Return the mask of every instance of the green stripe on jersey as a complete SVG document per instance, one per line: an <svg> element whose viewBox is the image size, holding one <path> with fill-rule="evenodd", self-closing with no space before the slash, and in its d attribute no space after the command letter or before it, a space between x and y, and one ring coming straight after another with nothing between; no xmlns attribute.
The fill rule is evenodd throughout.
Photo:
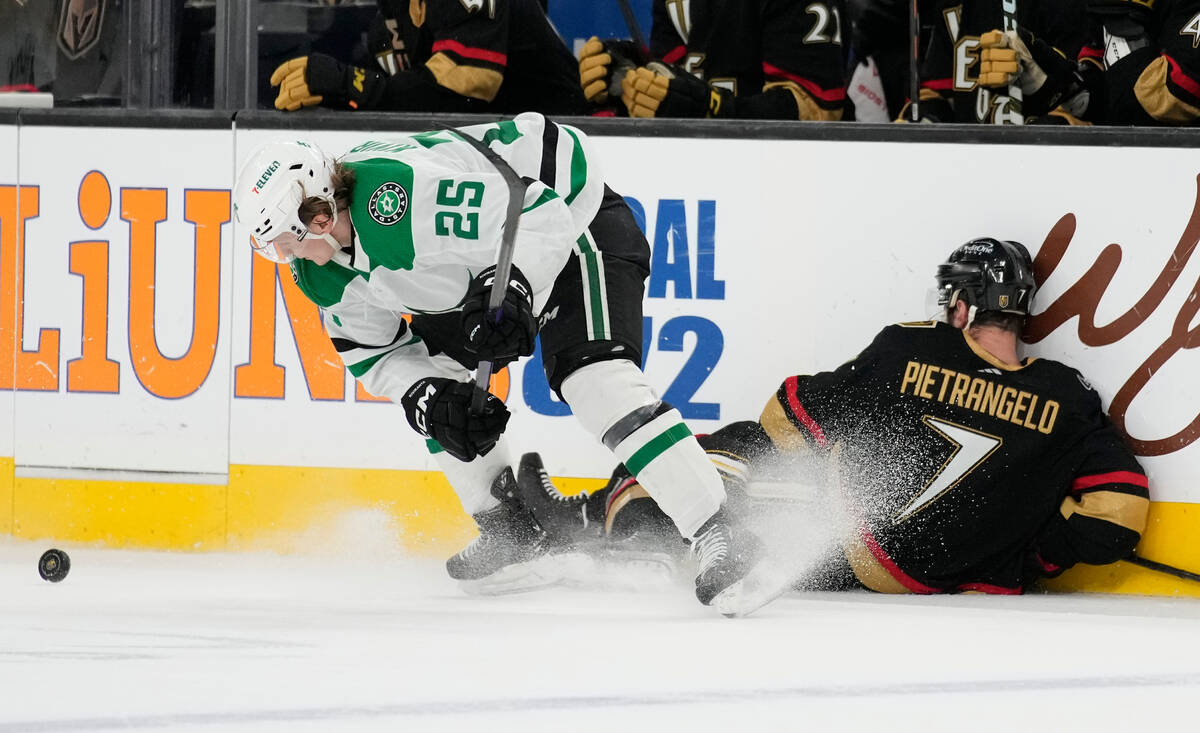
<svg viewBox="0 0 1200 733"><path fill-rule="evenodd" d="M399 349L420 341L420 337L413 333L409 339L382 353L380 353L366 359L347 365L347 368L355 378L361 378L381 359Z"/></svg>
<svg viewBox="0 0 1200 733"><path fill-rule="evenodd" d="M515 122L510 120L496 123L495 127L484 133L482 140L485 146L490 147L491 141L498 140L504 145L510 145L522 136Z"/></svg>
<svg viewBox="0 0 1200 733"><path fill-rule="evenodd" d="M636 477L641 470L676 443L692 435L685 423L677 423L649 441L635 452L625 463L626 469Z"/></svg>
<svg viewBox="0 0 1200 733"><path fill-rule="evenodd" d="M564 200L569 207L578 195L583 191L587 178L587 162L584 155L583 149L578 137L567 127L560 128L567 132L573 141L570 166L570 191Z"/></svg>
<svg viewBox="0 0 1200 733"><path fill-rule="evenodd" d="M412 270L415 254L412 232L413 169L403 162L388 158L372 158L344 163L356 175L349 210L361 246L369 258L372 269L381 266L391 270Z"/></svg>
<svg viewBox="0 0 1200 733"><path fill-rule="evenodd" d="M551 188L547 187L533 204L521 210L525 213L542 205L558 197L556 193Z"/></svg>

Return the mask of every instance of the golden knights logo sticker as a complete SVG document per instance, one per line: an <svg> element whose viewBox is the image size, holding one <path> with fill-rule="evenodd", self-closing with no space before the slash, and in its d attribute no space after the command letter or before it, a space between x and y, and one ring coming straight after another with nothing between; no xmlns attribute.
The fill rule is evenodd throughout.
<svg viewBox="0 0 1200 733"><path fill-rule="evenodd" d="M56 36L58 46L68 60L75 60L87 53L98 43L104 19L106 0L63 0Z"/></svg>
<svg viewBox="0 0 1200 733"><path fill-rule="evenodd" d="M367 208L368 213L373 220L382 225L387 226L394 224L404 216L408 207L408 196L404 189L398 184L393 182L386 182L373 192L369 200Z"/></svg>

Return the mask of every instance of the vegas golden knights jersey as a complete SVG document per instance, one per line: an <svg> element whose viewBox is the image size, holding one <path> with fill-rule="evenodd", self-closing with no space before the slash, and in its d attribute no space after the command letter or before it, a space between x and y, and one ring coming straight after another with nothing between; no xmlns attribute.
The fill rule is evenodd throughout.
<svg viewBox="0 0 1200 733"><path fill-rule="evenodd" d="M1146 12L1142 20L1146 36L1129 43L1105 35L1098 23L1093 23L1092 36L1079 54L1079 60L1093 63L1104 69L1106 109L1102 111L1103 121L1109 124L1140 125L1195 125L1200 118L1200 0L1147 0L1130 4L1145 6Z"/></svg>
<svg viewBox="0 0 1200 733"><path fill-rule="evenodd" d="M788 0L654 0L650 55L666 62L679 65L713 85L732 91L739 100L737 108L750 107L742 117L783 118L782 107L768 99L750 99L775 89L790 91L796 103L787 116L813 120L840 119L845 102L843 39L848 31L843 25L842 0L799 3Z"/></svg>
<svg viewBox="0 0 1200 733"><path fill-rule="evenodd" d="M833 371L787 379L766 406L759 423L778 451L827 453L837 461L847 509L857 525L842 550L860 583L876 591L929 593L967 591L1017 593L1033 577L1052 575L1078 562L1105 564L1128 556L1141 536L1148 506L1147 477L1102 410L1099 396L1078 371L1053 360L1028 359L1018 367L997 361L963 331L941 323L913 323L886 327L858 357Z"/></svg>
<svg viewBox="0 0 1200 733"><path fill-rule="evenodd" d="M372 29L370 46L378 66L390 75L378 106L382 109L492 112L511 114L530 111L561 115L586 114L587 107L580 88L576 60L548 20L538 0L379 0L380 10Z"/></svg>
<svg viewBox="0 0 1200 733"><path fill-rule="evenodd" d="M923 22L930 24L930 39L920 71L921 109L940 121L993 124L1023 124L1023 112L1020 102L1013 99L1004 88L986 88L977 83L979 73L980 37L988 31L1016 28L1014 23L1046 41L1070 58L1074 58L1088 36L1085 0L941 0L922 8Z"/></svg>

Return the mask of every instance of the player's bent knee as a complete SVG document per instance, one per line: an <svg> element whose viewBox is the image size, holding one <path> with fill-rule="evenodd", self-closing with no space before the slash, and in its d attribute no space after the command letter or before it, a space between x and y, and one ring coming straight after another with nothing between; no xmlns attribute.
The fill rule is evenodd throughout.
<svg viewBox="0 0 1200 733"><path fill-rule="evenodd" d="M719 509L725 497L722 480L676 409L658 399L639 368L627 360L609 360L583 366L563 381L561 393L584 428L601 440L650 493L666 515L670 517L685 536L690 536Z"/></svg>
<svg viewBox="0 0 1200 733"><path fill-rule="evenodd" d="M608 444L610 430L619 422L640 418L642 423L653 417L661 402L638 367L633 362L623 359L610 359L589 364L571 372L562 382L560 394L571 408L576 417L591 434Z"/></svg>
<svg viewBox="0 0 1200 733"><path fill-rule="evenodd" d="M551 389L566 400L562 392L562 383L577 372L587 366L609 362L624 362L630 365L640 373L638 365L641 361L640 350L619 341L609 340L590 341L563 349L553 355L543 355L546 376Z"/></svg>

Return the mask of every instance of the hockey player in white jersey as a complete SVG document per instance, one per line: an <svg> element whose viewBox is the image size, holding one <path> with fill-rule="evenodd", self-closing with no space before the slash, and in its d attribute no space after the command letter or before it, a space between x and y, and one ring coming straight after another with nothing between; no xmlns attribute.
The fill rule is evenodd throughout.
<svg viewBox="0 0 1200 733"><path fill-rule="evenodd" d="M581 131L528 112L510 121L363 141L335 161L307 142L274 143L256 152L243 167L235 187L235 216L249 230L256 253L289 265L299 288L325 312L326 330L349 371L371 392L401 405L481 531L477 539L446 562L449 575L463 581L520 586L522 570L545 550L544 533L515 497L512 457L502 434L510 414L502 401L489 394L482 410L472 412L470 370L482 359L499 366L532 353L539 332L548 382L586 428L625 464L690 542L697 561L696 595L706 605L743 577L757 542L730 526L723 508L725 493L721 479L676 409L661 401L641 371L642 303L650 249L624 200L603 183L590 142ZM499 169L461 135L484 142L521 176L526 185L509 280L498 320L485 319L509 193Z"/></svg>

